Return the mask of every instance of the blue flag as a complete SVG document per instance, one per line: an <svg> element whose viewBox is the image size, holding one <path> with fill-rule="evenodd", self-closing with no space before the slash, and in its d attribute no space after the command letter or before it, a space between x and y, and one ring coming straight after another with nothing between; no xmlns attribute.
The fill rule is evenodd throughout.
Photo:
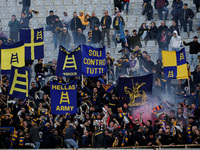
<svg viewBox="0 0 200 150"><path fill-rule="evenodd" d="M65 76L69 77L74 76L80 76L82 72L81 73L82 67L82 63L81 46L79 46L71 52L70 52L67 50L62 46L60 46L60 48L58 58L56 73L57 76Z"/></svg>
<svg viewBox="0 0 200 150"><path fill-rule="evenodd" d="M143 105L147 102L149 93L151 96L152 92L153 74L149 74L149 75L137 77L125 78L119 78L119 82L118 86L119 86L118 90L119 94L119 97L123 97L127 98L128 106L132 107L135 106L139 106Z"/></svg>
<svg viewBox="0 0 200 150"><path fill-rule="evenodd" d="M9 86L9 95L12 97L20 98L24 99L29 97L29 91L30 75L30 69L28 69L24 67L19 68L17 67L12 66L11 70Z"/></svg>
<svg viewBox="0 0 200 150"><path fill-rule="evenodd" d="M20 32L20 41L24 41L25 45L25 59L28 60L32 60L44 58L44 41L43 28L40 28L36 29L31 29L25 30L21 29Z"/></svg>
<svg viewBox="0 0 200 150"><path fill-rule="evenodd" d="M124 31L122 22L119 18L119 22L120 32L120 40L123 42L127 41L126 40Z"/></svg>
<svg viewBox="0 0 200 150"><path fill-rule="evenodd" d="M82 56L83 60L82 67L82 73L87 76L92 77L96 77L106 73L107 71L106 57L106 53L105 46L102 48L96 48L85 45L82 45Z"/></svg>
<svg viewBox="0 0 200 150"><path fill-rule="evenodd" d="M51 82L50 84L51 90L50 88L51 96L51 113L54 114L67 114L65 113L76 114L77 112L77 95L76 82L70 83L72 84L63 84Z"/></svg>

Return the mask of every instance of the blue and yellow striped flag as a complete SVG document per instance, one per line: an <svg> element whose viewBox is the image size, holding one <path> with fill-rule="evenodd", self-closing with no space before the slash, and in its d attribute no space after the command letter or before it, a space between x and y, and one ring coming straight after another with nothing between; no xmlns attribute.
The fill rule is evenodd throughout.
<svg viewBox="0 0 200 150"><path fill-rule="evenodd" d="M25 45L25 59L28 60L32 60L44 58L44 41L43 28L40 28L36 29L31 29L25 30L21 29L20 32L20 41L24 41Z"/></svg>
<svg viewBox="0 0 200 150"><path fill-rule="evenodd" d="M168 79L186 79L188 78L187 61L186 62L185 48L184 48L178 52L174 51L162 51L163 65L165 78Z"/></svg>
<svg viewBox="0 0 200 150"><path fill-rule="evenodd" d="M2 44L1 47L1 68L2 74L10 74L11 70L11 66L20 67L24 67L25 65L25 52L24 43L22 42L17 42L17 43L10 45L6 45Z"/></svg>

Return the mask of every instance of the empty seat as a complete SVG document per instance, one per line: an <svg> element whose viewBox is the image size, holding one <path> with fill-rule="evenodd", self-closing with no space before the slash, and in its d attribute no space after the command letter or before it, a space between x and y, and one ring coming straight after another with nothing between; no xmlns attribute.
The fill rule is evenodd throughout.
<svg viewBox="0 0 200 150"><path fill-rule="evenodd" d="M181 32L180 35L182 39L187 39L188 37L188 33L186 32Z"/></svg>
<svg viewBox="0 0 200 150"><path fill-rule="evenodd" d="M83 0L82 3L83 4L85 4L89 5L90 4L90 0Z"/></svg>
<svg viewBox="0 0 200 150"><path fill-rule="evenodd" d="M53 0L45 0L45 4L46 6L53 5Z"/></svg>
<svg viewBox="0 0 200 150"><path fill-rule="evenodd" d="M55 12L56 11L56 7L53 5L49 6L48 7L48 11L53 10Z"/></svg>
<svg viewBox="0 0 200 150"><path fill-rule="evenodd" d="M35 3L37 6L44 5L43 0L36 0L36 3Z"/></svg>
<svg viewBox="0 0 200 150"><path fill-rule="evenodd" d="M0 0L0 6L6 6L6 0Z"/></svg>
<svg viewBox="0 0 200 150"><path fill-rule="evenodd" d="M133 27L135 27L135 22L131 21L132 22L128 22L127 25L128 28Z"/></svg>
<svg viewBox="0 0 200 150"><path fill-rule="evenodd" d="M200 18L200 13L199 11L196 15L196 18Z"/></svg>
<svg viewBox="0 0 200 150"><path fill-rule="evenodd" d="M133 15L137 14L135 15L141 15L142 11L141 8L135 8L134 6Z"/></svg>
<svg viewBox="0 0 200 150"><path fill-rule="evenodd" d="M151 40L147 41L147 46L150 47L148 46L152 47L155 47L155 40Z"/></svg>
<svg viewBox="0 0 200 150"><path fill-rule="evenodd" d="M92 4L100 4L100 0L92 0Z"/></svg>
<svg viewBox="0 0 200 150"><path fill-rule="evenodd" d="M81 4L81 0L73 0L73 4L76 5L77 5Z"/></svg>
<svg viewBox="0 0 200 150"><path fill-rule="evenodd" d="M59 11L62 12L66 11L66 9L64 5L62 5L58 7L58 13Z"/></svg>
<svg viewBox="0 0 200 150"><path fill-rule="evenodd" d="M86 7L86 11L94 11L94 5L89 5ZM77 6L77 8L78 8L78 7Z"/></svg>
<svg viewBox="0 0 200 150"><path fill-rule="evenodd" d="M98 10L104 10L104 6L101 4L97 4L95 9Z"/></svg>
<svg viewBox="0 0 200 150"><path fill-rule="evenodd" d="M15 6L16 4L15 5L16 0L8 0L7 2L7 6Z"/></svg>
<svg viewBox="0 0 200 150"><path fill-rule="evenodd" d="M62 4L62 0L55 0L54 2L54 6L55 5L61 6Z"/></svg>
<svg viewBox="0 0 200 150"><path fill-rule="evenodd" d="M195 36L199 37L198 36L198 33L196 32L190 32L190 34L189 38L191 39Z"/></svg>
<svg viewBox="0 0 200 150"><path fill-rule="evenodd" d="M64 0L64 5L72 5L72 0Z"/></svg>
<svg viewBox="0 0 200 150"><path fill-rule="evenodd" d="M108 4L109 2L109 0L101 0L101 3L104 4Z"/></svg>
<svg viewBox="0 0 200 150"><path fill-rule="evenodd" d="M110 11L108 10L113 10L114 8L114 6L110 4L106 4L105 6L105 10Z"/></svg>

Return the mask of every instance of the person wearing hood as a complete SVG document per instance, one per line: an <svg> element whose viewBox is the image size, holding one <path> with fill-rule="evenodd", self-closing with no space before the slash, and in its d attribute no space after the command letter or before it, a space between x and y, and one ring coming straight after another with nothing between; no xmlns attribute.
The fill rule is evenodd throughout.
<svg viewBox="0 0 200 150"><path fill-rule="evenodd" d="M178 36L178 32L175 30L173 33L173 35L170 41L171 49L172 47L171 51L179 51L181 47L182 43L182 41L180 36Z"/></svg>
<svg viewBox="0 0 200 150"><path fill-rule="evenodd" d="M91 17L86 20L89 21L90 25L90 30L94 30L95 26L99 26L100 24L99 19L95 16L95 12L93 10L92 15Z"/></svg>
<svg viewBox="0 0 200 150"><path fill-rule="evenodd" d="M140 70L139 62L138 58L132 53L130 56L129 63L130 63L130 67L128 69L129 71L129 75L134 77L138 76L139 68Z"/></svg>
<svg viewBox="0 0 200 150"><path fill-rule="evenodd" d="M188 8L188 4L186 3L185 3L180 15L181 20L184 31L185 32L187 32L187 22L189 25L189 31L190 31L194 32L192 28L193 24L193 20L191 19L193 19L195 15L192 9Z"/></svg>
<svg viewBox="0 0 200 150"><path fill-rule="evenodd" d="M53 26L55 22L55 21L58 16L54 15L54 14L53 10L50 10L49 13L50 14L46 19L46 25L47 23L46 30L49 31L53 31Z"/></svg>
<svg viewBox="0 0 200 150"><path fill-rule="evenodd" d="M77 17L81 20L82 24L82 31L86 29L86 27L89 23L86 19L85 21L85 16L83 11L80 11L79 14L81 16Z"/></svg>
<svg viewBox="0 0 200 150"><path fill-rule="evenodd" d="M68 49L70 48L70 44L71 40L70 34L68 32L66 27L63 27L62 31L58 36L58 40L59 44L63 46Z"/></svg>
<svg viewBox="0 0 200 150"><path fill-rule="evenodd" d="M101 47L100 46L100 42L102 41L102 32L99 30L98 25L95 25L94 30L92 32L92 42L91 46L97 48Z"/></svg>
<svg viewBox="0 0 200 150"><path fill-rule="evenodd" d="M71 17L69 16L67 11L64 11L63 14L63 16L61 20L63 26L67 28L68 29L69 29L71 20Z"/></svg>
<svg viewBox="0 0 200 150"><path fill-rule="evenodd" d="M193 63L194 69L198 63L197 62L197 54L200 50L200 43L198 41L198 37L196 36L194 36L193 41L192 41L188 43L187 44L184 40L183 43L185 46L190 46L189 55L189 64L192 65Z"/></svg>

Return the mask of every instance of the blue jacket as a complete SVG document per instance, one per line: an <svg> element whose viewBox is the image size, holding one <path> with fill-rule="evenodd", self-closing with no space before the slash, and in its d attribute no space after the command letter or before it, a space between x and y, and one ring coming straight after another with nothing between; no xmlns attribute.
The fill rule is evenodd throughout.
<svg viewBox="0 0 200 150"><path fill-rule="evenodd" d="M172 9L173 7L174 14L180 14L181 11L183 7L183 2L175 2L177 1L173 2Z"/></svg>
<svg viewBox="0 0 200 150"><path fill-rule="evenodd" d="M32 17L33 17L32 14L29 14L24 18L21 17L20 22L21 23L22 20L23 22L21 25L20 23L20 28L29 28L29 22Z"/></svg>

